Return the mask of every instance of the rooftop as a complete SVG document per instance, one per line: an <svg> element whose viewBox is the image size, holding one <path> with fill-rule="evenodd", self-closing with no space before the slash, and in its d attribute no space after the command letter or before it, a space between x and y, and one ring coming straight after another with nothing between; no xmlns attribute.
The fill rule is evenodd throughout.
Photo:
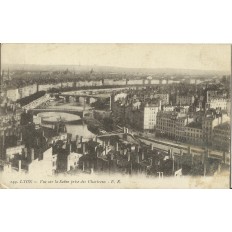
<svg viewBox="0 0 232 232"><path fill-rule="evenodd" d="M215 129L230 130L230 123L229 122L225 122L217 126L215 126Z"/></svg>
<svg viewBox="0 0 232 232"><path fill-rule="evenodd" d="M200 129L202 129L202 124L199 122L194 122L196 121L190 123L186 126L188 127Z"/></svg>

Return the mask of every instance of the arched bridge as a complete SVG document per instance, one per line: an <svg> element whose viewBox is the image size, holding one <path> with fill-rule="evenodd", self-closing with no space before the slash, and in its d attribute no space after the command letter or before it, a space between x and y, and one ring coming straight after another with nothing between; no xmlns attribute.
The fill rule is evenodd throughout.
<svg viewBox="0 0 232 232"><path fill-rule="evenodd" d="M72 92L68 93L58 93L53 95L56 96L65 98L66 103L67 102L70 102L70 98L74 99L75 100L73 101L80 102L80 98L83 98L84 100L84 105L85 103L89 104L91 103L91 99L96 99L94 100L101 99L107 99L109 100L110 110L111 108L111 94L109 93L95 94L91 94L79 93Z"/></svg>
<svg viewBox="0 0 232 232"><path fill-rule="evenodd" d="M62 108L56 109L58 108L46 108L44 109L30 109L30 110L33 114L37 114L43 112L57 112L68 113L80 116L82 118L83 118L85 114L92 112L88 110L79 111L72 109Z"/></svg>

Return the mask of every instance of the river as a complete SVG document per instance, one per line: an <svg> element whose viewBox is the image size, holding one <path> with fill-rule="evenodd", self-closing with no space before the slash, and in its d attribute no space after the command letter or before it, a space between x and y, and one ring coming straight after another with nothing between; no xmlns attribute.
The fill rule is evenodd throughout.
<svg viewBox="0 0 232 232"><path fill-rule="evenodd" d="M96 136L91 132L89 131L86 124L82 121L80 117L72 114L67 113L53 112L48 112L44 113L39 113L38 116L40 116L43 121L47 123L41 123L42 126L51 127L53 123L61 119L65 122L67 130L68 133L72 134L72 140L75 140L76 136L82 136L84 140L90 140L88 139L93 138Z"/></svg>
<svg viewBox="0 0 232 232"><path fill-rule="evenodd" d="M66 124L67 132L72 134L72 140L75 140L76 136L76 135L81 136L83 137L84 141L90 139L90 138L94 138L96 136L93 133L88 130L87 125L83 122L82 124L76 125L72 125Z"/></svg>

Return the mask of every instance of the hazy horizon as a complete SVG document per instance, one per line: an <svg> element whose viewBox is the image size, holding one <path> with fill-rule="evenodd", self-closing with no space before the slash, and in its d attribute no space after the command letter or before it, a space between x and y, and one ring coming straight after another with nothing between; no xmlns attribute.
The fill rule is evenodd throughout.
<svg viewBox="0 0 232 232"><path fill-rule="evenodd" d="M86 66L93 67L109 67L131 69L165 69L186 70L207 71L223 72L230 73L231 67L231 50L230 45L214 45L180 44L96 44L2 44L2 66L22 66L76 66L82 67Z"/></svg>
<svg viewBox="0 0 232 232"><path fill-rule="evenodd" d="M98 65L72 65L74 64L66 65L58 64L54 65L38 64L2 64L2 70L6 70L9 68L10 70L27 71L60 71L65 69L69 69L69 71L73 71L77 72L79 67L79 71L90 71L90 69L92 69L96 72L102 72L111 71L106 69L112 69L112 72L124 72L128 71L135 72L151 72L151 76L153 71L154 75L156 73L162 73L166 71L169 73L174 73L172 74L191 72L202 74L204 73L207 74L213 74L211 73L230 75L231 73L230 71L216 70L206 70L192 69L170 68L169 67L165 68L140 68L126 67Z"/></svg>

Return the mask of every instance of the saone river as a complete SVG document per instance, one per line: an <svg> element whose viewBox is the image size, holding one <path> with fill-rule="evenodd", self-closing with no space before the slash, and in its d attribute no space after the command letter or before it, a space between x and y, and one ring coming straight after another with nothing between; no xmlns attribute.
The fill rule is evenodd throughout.
<svg viewBox="0 0 232 232"><path fill-rule="evenodd" d="M45 112L43 113L39 113L38 116L40 116L42 119L42 125L45 126L51 127L54 122L61 120L65 122L67 130L67 132L72 134L72 140L75 140L76 136L76 135L81 136L83 136L83 139L87 139L95 137L95 135L89 131L86 124L84 124L84 123L79 116L67 113L57 112Z"/></svg>

